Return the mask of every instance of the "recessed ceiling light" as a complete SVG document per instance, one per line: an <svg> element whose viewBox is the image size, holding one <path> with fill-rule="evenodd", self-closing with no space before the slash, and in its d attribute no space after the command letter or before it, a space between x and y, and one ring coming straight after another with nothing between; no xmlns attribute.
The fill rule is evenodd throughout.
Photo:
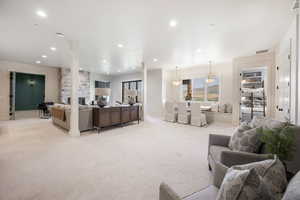
<svg viewBox="0 0 300 200"><path fill-rule="evenodd" d="M116 71L119 72L121 72L121 70Z"/></svg>
<svg viewBox="0 0 300 200"><path fill-rule="evenodd" d="M102 62L105 63L107 63L107 60L104 59Z"/></svg>
<svg viewBox="0 0 300 200"><path fill-rule="evenodd" d="M44 58L47 58L47 55L43 55L40 57Z"/></svg>
<svg viewBox="0 0 300 200"><path fill-rule="evenodd" d="M202 49L200 49L200 48L195 51L198 53L202 53L203 52Z"/></svg>
<svg viewBox="0 0 300 200"><path fill-rule="evenodd" d="M42 62L38 60L34 63L39 64Z"/></svg>
<svg viewBox="0 0 300 200"><path fill-rule="evenodd" d="M177 25L177 21L175 20L171 20L169 24L170 27L176 27Z"/></svg>
<svg viewBox="0 0 300 200"><path fill-rule="evenodd" d="M62 33L58 32L55 34L59 37L63 37L62 38L66 36Z"/></svg>
<svg viewBox="0 0 300 200"><path fill-rule="evenodd" d="M157 62L158 60L159 59L155 58L154 57L153 62Z"/></svg>
<svg viewBox="0 0 300 200"><path fill-rule="evenodd" d="M108 72L105 74L109 75L111 73Z"/></svg>
<svg viewBox="0 0 300 200"><path fill-rule="evenodd" d="M41 10L37 10L36 12L36 16L37 15L42 18L47 18L47 13L46 15L45 11Z"/></svg>
<svg viewBox="0 0 300 200"><path fill-rule="evenodd" d="M120 48L123 48L125 46L122 44L118 44L119 49Z"/></svg>
<svg viewBox="0 0 300 200"><path fill-rule="evenodd" d="M51 52L52 51L56 51L56 47L50 47Z"/></svg>
<svg viewBox="0 0 300 200"><path fill-rule="evenodd" d="M83 68L79 68L80 71L83 71Z"/></svg>

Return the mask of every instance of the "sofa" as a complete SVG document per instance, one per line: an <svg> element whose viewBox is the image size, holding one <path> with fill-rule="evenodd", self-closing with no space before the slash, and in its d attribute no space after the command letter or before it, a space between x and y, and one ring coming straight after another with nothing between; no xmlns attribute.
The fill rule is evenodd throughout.
<svg viewBox="0 0 300 200"><path fill-rule="evenodd" d="M69 130L70 128L71 109L69 105L67 105L57 104L53 106L51 110L52 114L52 123L64 129ZM79 106L79 128L80 132L81 132L93 129L93 109L92 107L84 106Z"/></svg>
<svg viewBox="0 0 300 200"><path fill-rule="evenodd" d="M273 155L268 154L265 148L264 149L264 144L261 145L257 153L251 153L239 151L234 151L229 147L229 143L231 138L230 136L210 134L209 136L208 155L208 161L209 169L214 171L215 165L217 161L223 164L228 167L235 165L245 164L248 163L260 161L270 158ZM296 135L296 150L294 158L290 161L286 162L287 167L287 171L293 174L297 173L300 169L300 157L295 155L300 155L300 126L294 126L295 131ZM266 119L264 120L260 120L261 125L270 128L275 128L281 126L282 122L270 119Z"/></svg>
<svg viewBox="0 0 300 200"><path fill-rule="evenodd" d="M159 200L216 200L219 190L220 187L227 170L227 168L222 165L218 163L216 165L215 171L213 175L213 184L199 191L193 193L184 197L181 197L166 184L164 183L161 184L159 190ZM282 200L296 200L300 199L300 172L298 172L292 179L288 184L288 185L283 195Z"/></svg>

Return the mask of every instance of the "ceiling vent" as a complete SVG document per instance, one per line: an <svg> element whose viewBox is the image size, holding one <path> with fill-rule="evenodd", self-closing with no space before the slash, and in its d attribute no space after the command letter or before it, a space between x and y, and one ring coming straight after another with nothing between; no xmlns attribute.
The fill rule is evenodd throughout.
<svg viewBox="0 0 300 200"><path fill-rule="evenodd" d="M299 9L299 0L295 0L293 3L292 10L296 10Z"/></svg>
<svg viewBox="0 0 300 200"><path fill-rule="evenodd" d="M259 54L266 53L270 50L266 49L264 50L262 50L256 51L256 54Z"/></svg>

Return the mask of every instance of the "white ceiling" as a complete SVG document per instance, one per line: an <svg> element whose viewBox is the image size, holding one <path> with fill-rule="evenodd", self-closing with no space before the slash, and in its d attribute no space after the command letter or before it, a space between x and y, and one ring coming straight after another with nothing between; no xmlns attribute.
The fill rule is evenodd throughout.
<svg viewBox="0 0 300 200"><path fill-rule="evenodd" d="M234 57L253 54L257 50L272 48L281 38L291 22L293 14L291 8L293 0L153 0L22 0L0 0L0 59L17 61L34 64L36 60L41 60L43 65L58 66L66 66L68 62L65 39L79 41L80 47L80 64L84 69L103 73L117 74L119 69L123 73L136 69L143 60L149 68L174 67L178 65L182 67L207 63L211 59L215 63L231 61ZM38 9L46 12L48 16L45 20L35 14ZM177 27L171 28L168 23L174 19L178 22ZM56 36L55 32L62 32L67 36L63 39ZM49 51L50 46L58 47L56 52ZM117 48L119 43L124 44L124 48ZM46 59L41 58L42 53L48 55ZM158 62L153 62L154 58L158 58ZM103 59L107 60L107 63L102 63Z"/></svg>

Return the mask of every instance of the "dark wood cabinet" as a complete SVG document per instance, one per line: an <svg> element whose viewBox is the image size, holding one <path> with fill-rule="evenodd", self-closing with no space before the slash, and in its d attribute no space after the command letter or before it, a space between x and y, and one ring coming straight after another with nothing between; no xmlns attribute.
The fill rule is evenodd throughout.
<svg viewBox="0 0 300 200"><path fill-rule="evenodd" d="M139 110L139 106L131 106L125 107L119 106L121 107L109 107L105 108L95 107L93 109L93 123L94 127L98 129L99 132L101 128L102 128L111 126L124 124L129 122L138 121L138 123L140 119Z"/></svg>
<svg viewBox="0 0 300 200"><path fill-rule="evenodd" d="M131 121L130 118L130 111L129 107L122 107L121 110L121 117L122 123L126 123Z"/></svg>
<svg viewBox="0 0 300 200"><path fill-rule="evenodd" d="M137 106L132 106L134 107L130 107L130 120L133 121L139 120L139 107Z"/></svg>

